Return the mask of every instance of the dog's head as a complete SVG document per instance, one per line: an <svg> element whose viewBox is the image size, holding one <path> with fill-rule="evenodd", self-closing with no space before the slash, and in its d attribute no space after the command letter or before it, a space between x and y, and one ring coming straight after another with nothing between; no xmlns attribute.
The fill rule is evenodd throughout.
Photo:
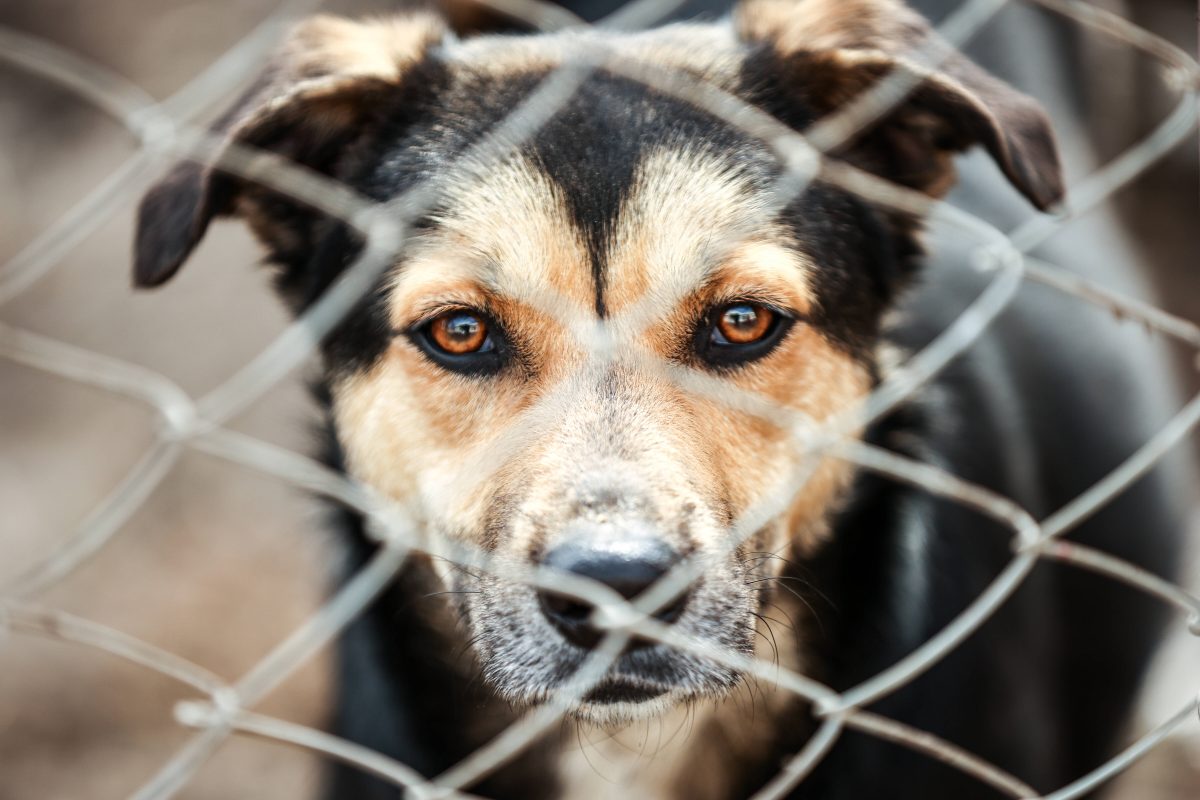
<svg viewBox="0 0 1200 800"><path fill-rule="evenodd" d="M819 180L780 204L778 154L734 122L630 76L619 65L657 69L738 97L801 132L896 69L916 70L903 55L930 33L918 16L893 0L748 0L731 21L630 34L595 32L457 39L430 14L363 23L320 17L299 26L255 88L217 124L229 142L279 153L381 202L433 185L392 268L323 343L337 435L353 475L395 500L419 504L431 527L487 552L496 570L444 569L480 666L501 697L535 703L568 679L600 637L588 604L525 584L513 575L539 565L593 579L626 598L636 598L683 559L699 559L704 569L686 590L660 604L655 614L682 634L724 652L752 653L762 590L782 562L769 554L803 555L822 540L825 520L848 484L848 468L829 457L810 463L788 428L721 398L742 390L821 423L854 406L875 383L874 353L882 315L916 266L915 221ZM834 156L909 189L940 196L953 182L952 154L979 143L1032 203L1045 209L1062 193L1048 121L1034 103L955 54L943 58L896 107L842 144ZM215 215L241 215L267 245L283 296L299 311L319 297L363 248L347 226L275 191L205 165L183 163L148 194L141 209L135 281L143 287L162 283L178 269ZM702 655L634 639L579 711L588 718L613 719L728 690L738 673ZM557 67L598 46L612 62L593 71L529 134L504 123ZM496 152L476 146L491 134L515 146Z"/></svg>

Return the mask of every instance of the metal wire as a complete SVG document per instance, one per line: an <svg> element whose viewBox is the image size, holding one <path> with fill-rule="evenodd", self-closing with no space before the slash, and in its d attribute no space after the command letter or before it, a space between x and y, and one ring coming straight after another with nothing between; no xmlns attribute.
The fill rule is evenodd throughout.
<svg viewBox="0 0 1200 800"><path fill-rule="evenodd" d="M1200 326L1026 255L1030 250L1141 174L1196 127L1200 64L1149 31L1077 0L1028 0L1161 61L1180 102L1146 138L1072 188L1073 205L1064 214L1034 218L1007 234L949 205L885 182L825 155L903 100L921 82L921 70L899 69L802 136L759 110L695 76L623 56L586 40L462 160L477 167L503 159L556 114L594 70L606 69L702 108L768 143L785 167L774 189L774 207L781 208L819 177L882 205L916 213L974 238L971 267L991 273L984 291L932 342L894 370L860 406L819 422L752 392L733 390L700 372L664 362L637 343L651 315L636 303L618 318L598 324L551 295L521 298L565 323L576 343L601 361L619 352L690 392L755 415L787 431L800 454L790 475L729 527L730 551L787 507L824 457L836 458L970 508L1012 531L1013 558L991 584L943 630L879 674L842 693L801 674L685 636L653 618L719 555L688 559L631 604L603 585L547 568L500 565L479 549L432 534L418 522L483 482L557 413L555 392L522 413L477 465L455 477L438 498L388 499L308 458L223 426L313 354L317 344L372 287L403 246L411 225L439 196L435 178L382 205L275 155L231 143L194 125L194 120L262 63L290 20L318 5L311 0L290 0L185 88L160 104L127 80L49 42L0 27L0 59L69 90L119 121L141 144L135 154L0 270L0 306L17 298L110 216L168 154L207 163L292 196L354 227L367 242L353 266L279 337L204 397L194 399L160 373L2 324L0 357L138 400L160 416L158 438L126 477L47 558L29 565L0 589L0 630L104 650L184 683L201 695L176 707L177 721L199 732L132 796L141 800L171 797L231 735L259 736L322 754L399 786L412 798L470 797L462 791L515 758L564 717L605 674L634 635L708 658L808 700L820 725L810 739L754 797L782 798L804 779L848 728L876 736L943 762L1014 798L1036 797L1028 784L956 745L863 708L909 684L971 636L1001 607L1040 560L1051 559L1123 583L1182 612L1185 623L1200 633L1200 597L1119 558L1060 538L1144 476L1200 423L1200 397L1194 398L1120 466L1041 523L1016 503L938 468L861 443L852 434L917 392L988 330L1026 281L1035 281L1144 325L1168 339L1200 352ZM445 773L429 780L403 764L326 733L251 711L257 703L345 628L384 589L415 551L577 598L596 606L592 621L608 633L571 679L548 700ZM36 604L35 599L104 548L157 487L180 454L191 448L332 497L367 516L381 549L314 615L232 684L197 665L117 631ZM943 23L937 36L915 44L904 61L931 70L1014 0L968 0ZM1192 698L1174 715L1104 765L1044 798L1062 800L1081 796L1123 771L1173 731L1195 720L1198 700ZM577 29L584 23L559 7L535 0L493 0L494 8L543 30ZM598 25L628 31L652 25L676 9L679 0L635 0Z"/></svg>

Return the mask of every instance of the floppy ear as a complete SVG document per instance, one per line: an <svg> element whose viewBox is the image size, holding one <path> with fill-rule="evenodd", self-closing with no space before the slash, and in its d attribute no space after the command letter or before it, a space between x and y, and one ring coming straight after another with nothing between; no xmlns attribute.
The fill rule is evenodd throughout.
<svg viewBox="0 0 1200 800"><path fill-rule="evenodd" d="M447 33L442 22L431 14L420 13L384 21L358 22L327 16L313 17L293 30L256 83L213 128L225 141L270 150L309 168L329 174L348 145L361 135L388 95ZM174 275L204 234L213 216L234 214L244 216L259 236L277 252L303 247L303 219L282 220L301 205L206 164L187 161L177 165L145 195L139 207L135 247L134 283L142 287L159 285Z"/></svg>
<svg viewBox="0 0 1200 800"><path fill-rule="evenodd" d="M1063 181L1054 135L1044 110L1032 99L990 75L938 38L922 17L899 0L745 0L736 11L736 25L743 40L764 45L771 53L785 91L792 91L819 115L834 112L895 70L909 71L921 78L918 85L897 108L840 147L835 154L895 182L935 196L942 196L955 182L952 154L982 144L1012 184L1036 207L1045 211L1063 199Z"/></svg>

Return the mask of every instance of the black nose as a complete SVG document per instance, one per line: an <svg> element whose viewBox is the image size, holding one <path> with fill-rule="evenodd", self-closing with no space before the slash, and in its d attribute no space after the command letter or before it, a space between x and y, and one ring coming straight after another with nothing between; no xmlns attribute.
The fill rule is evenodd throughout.
<svg viewBox="0 0 1200 800"><path fill-rule="evenodd" d="M639 538L633 539L610 538L600 539L581 538L571 540L552 549L541 561L544 565L603 583L628 600L632 600L647 590L680 559L679 553L658 538ZM541 589L539 597L545 617L570 641L585 648L595 647L604 633L591 625L589 621L593 608L591 604ZM683 593L653 615L656 619L668 623L677 620L686 605L687 593ZM634 637L627 649L649 646L652 642Z"/></svg>

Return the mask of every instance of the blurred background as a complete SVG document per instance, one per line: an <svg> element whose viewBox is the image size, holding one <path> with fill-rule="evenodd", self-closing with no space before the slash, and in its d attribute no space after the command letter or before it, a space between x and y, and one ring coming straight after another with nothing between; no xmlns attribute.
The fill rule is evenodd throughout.
<svg viewBox="0 0 1200 800"><path fill-rule="evenodd" d="M299 490L241 467L189 452L108 546L38 602L117 628L235 679L303 621L322 600L336 549L322 534L317 506ZM218 385L279 333L287 319L272 294L249 235L237 225L219 224L176 280L155 293L133 292L129 277L134 194L56 268L0 310L3 322L161 371L195 397ZM0 799L117 798L137 789L191 734L173 722L172 707L186 693L167 679L94 650L33 637L0 634ZM0 359L0 584L53 551L121 480L153 442L155 416L136 403ZM0 24L45 38L107 66L161 100L197 76L274 10L273 0L0 0ZM0 62L0 264L17 253L135 153L135 141L120 126L71 93ZM1021 57L1045 72L1045 100L1063 131L1074 179L1126 148L1170 111L1170 98L1153 63L1129 49L1046 18L1057 51L1047 54L1020 39ZM1197 191L1197 141L1192 138L1118 197L1103 224L1124 226L1136 246L1147 293L1170 311L1200 321L1200 198ZM306 798L316 785L320 763L300 750L235 736L180 795L191 798ZM1200 798L1200 753L1195 724L1124 777L1112 796L1140 800ZM302 452L311 451L309 407L301 370L234 421L234 428ZM1166 648L1143 701L1139 729L1166 718L1200 687L1200 648L1181 638ZM327 709L328 657L323 653L269 697L262 710L289 720L320 727ZM1106 0L1100 4L1196 53L1196 6L1189 0ZM980 54L1013 52L1007 12L979 38ZM354 13L386 11L396 3L329 2L324 9ZM200 117L209 117L235 93L227 92ZM605 12L603 1L580 8L593 17ZM954 3L926 3L933 17ZM1193 371L1185 372L1190 389L1200 388Z"/></svg>

